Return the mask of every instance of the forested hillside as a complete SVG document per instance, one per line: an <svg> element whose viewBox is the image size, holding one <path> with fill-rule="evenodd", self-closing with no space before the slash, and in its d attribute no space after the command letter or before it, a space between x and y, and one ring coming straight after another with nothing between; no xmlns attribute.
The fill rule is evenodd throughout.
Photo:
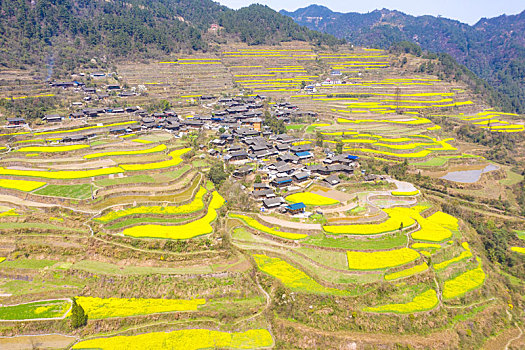
<svg viewBox="0 0 525 350"><path fill-rule="evenodd" d="M41 64L52 56L56 64L74 67L78 61L95 55L104 56L147 56L157 52L167 53L185 51L206 51L208 47L207 40L202 37L215 22L223 27L219 32L229 35L249 44L271 44L293 40L312 41L316 43L333 44L341 42L330 35L317 33L302 27L289 18L282 15L265 6L255 5L235 11L210 0L115 0L111 1L69 0L0 0L0 33L0 66L19 66ZM254 26L254 20L258 25Z"/></svg>
<svg viewBox="0 0 525 350"><path fill-rule="evenodd" d="M394 43L402 41L411 41L432 52L447 53L466 66L480 77L486 80L502 94L499 104L509 111L525 113L525 11L518 15L510 16L502 16L490 19L482 19L473 26L445 18L429 16L414 17L397 11L377 10L366 14L333 12L325 7L313 5L293 12L280 12L293 18L297 23L346 39L355 44L383 48L388 48Z"/></svg>

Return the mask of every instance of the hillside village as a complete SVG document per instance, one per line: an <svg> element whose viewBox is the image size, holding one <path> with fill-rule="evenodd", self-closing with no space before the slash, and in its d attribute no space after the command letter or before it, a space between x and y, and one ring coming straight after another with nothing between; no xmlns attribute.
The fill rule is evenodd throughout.
<svg viewBox="0 0 525 350"><path fill-rule="evenodd" d="M119 61L111 70L97 60L52 81L36 81L24 70L0 71L2 106L0 141L0 348L30 348L36 341L41 348L147 348L149 344L183 344L188 348L324 349L409 348L495 348L510 341L512 349L524 346L521 328L525 221L521 196L524 116L495 111L464 84L419 71L419 67L435 61L412 55L346 45L335 50L294 41L275 46L222 45L219 52L170 56L136 62ZM39 116L8 114L29 102L47 106ZM507 156L504 161L492 158L494 140L500 140L498 151ZM476 233L483 217L491 221L482 235Z"/></svg>

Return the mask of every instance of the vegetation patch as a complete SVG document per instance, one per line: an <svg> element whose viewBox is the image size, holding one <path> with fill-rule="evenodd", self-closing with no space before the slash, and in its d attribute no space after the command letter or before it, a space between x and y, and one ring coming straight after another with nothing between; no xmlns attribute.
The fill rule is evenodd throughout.
<svg viewBox="0 0 525 350"><path fill-rule="evenodd" d="M35 152L46 153L65 152L88 148L91 146L87 145L68 145L66 146L35 146L23 147L17 150L17 152L30 152L28 153Z"/></svg>
<svg viewBox="0 0 525 350"><path fill-rule="evenodd" d="M406 215L404 208L392 208L383 210L389 215L389 219L384 222L377 224L365 224L343 225L326 225L323 227L326 232L333 234L363 235L371 235L389 232L401 229L415 224L415 221L411 217Z"/></svg>
<svg viewBox="0 0 525 350"><path fill-rule="evenodd" d="M391 192L393 196L415 196L419 194L421 192L418 190L414 190L416 191L393 191Z"/></svg>
<svg viewBox="0 0 525 350"><path fill-rule="evenodd" d="M62 317L67 312L71 305L70 301L62 300L52 300L48 301L41 301L15 305L11 306L7 305L0 307L0 320L15 320L55 318Z"/></svg>
<svg viewBox="0 0 525 350"><path fill-rule="evenodd" d="M81 296L76 298L77 303L82 306L91 319L96 319L116 317L123 317L158 313L184 311L195 311L199 305L205 305L205 299L182 300L178 299L162 299L108 298L86 297Z"/></svg>
<svg viewBox="0 0 525 350"><path fill-rule="evenodd" d="M245 223L248 226L256 230L264 232L269 234L275 236L282 238L295 240L302 239L309 236L306 234L302 234L287 232L280 231L273 228L268 228L267 226L263 225L256 220L251 217L244 215L234 214L230 214L230 217L233 218L239 219Z"/></svg>
<svg viewBox="0 0 525 350"><path fill-rule="evenodd" d="M127 151L123 151L105 152L89 154L84 156L85 159L89 159L101 157L112 156L129 155L133 155L146 154L159 152L164 151L167 147L163 143L152 148L143 150Z"/></svg>
<svg viewBox="0 0 525 350"><path fill-rule="evenodd" d="M112 211L107 214L93 220L105 223L127 216L137 214L160 215L170 215L191 213L204 209L204 203L203 198L207 191L202 185L197 193L196 193L194 200L188 204L176 206L175 205L169 206L139 206L117 211Z"/></svg>
<svg viewBox="0 0 525 350"><path fill-rule="evenodd" d="M129 171L139 171L148 170L161 169L175 166L179 164L183 161L181 157L184 153L186 153L192 149L190 148L185 148L170 152L169 155L173 159L165 161L153 163L137 164L122 164L121 166L124 170Z"/></svg>
<svg viewBox="0 0 525 350"><path fill-rule="evenodd" d="M430 289L416 296L411 302L404 304L389 304L376 307L368 307L363 310L367 312L382 313L393 313L406 314L427 311L432 309L436 307L439 302L436 291L432 289Z"/></svg>
<svg viewBox="0 0 525 350"><path fill-rule="evenodd" d="M131 336L119 336L86 340L73 345L72 349L162 349L168 347L174 350L191 350L221 348L230 349L250 349L269 348L274 344L273 339L269 331L265 329L255 329L244 332L229 333L204 329L185 329L169 332L155 332Z"/></svg>
<svg viewBox="0 0 525 350"><path fill-rule="evenodd" d="M480 264L477 268L468 271L452 279L445 281L443 287L443 299L451 299L456 298L481 286L484 281L486 276Z"/></svg>
<svg viewBox="0 0 525 350"><path fill-rule="evenodd" d="M350 270L377 270L404 265L419 258L420 254L416 251L409 248L401 248L401 249L386 251L365 252L353 251L347 251L348 265Z"/></svg>
<svg viewBox="0 0 525 350"><path fill-rule="evenodd" d="M152 225L141 225L128 228L123 231L124 235L137 238L152 238L179 239L187 239L203 235L213 233L213 228L211 224L217 217L217 211L225 202L218 192L214 191L209 205L207 214L202 218L183 225L174 226Z"/></svg>
<svg viewBox="0 0 525 350"><path fill-rule="evenodd" d="M453 258L434 265L435 270L439 271L440 270L444 269L450 265L457 262L470 258L473 256L468 243L463 241L462 246L465 250L458 256Z"/></svg>
<svg viewBox="0 0 525 350"><path fill-rule="evenodd" d="M350 292L337 289L324 287L302 271L296 268L284 261L278 258L274 258L264 255L257 254L253 255L255 262L260 270L279 280L287 287L295 291L319 294L328 294L344 296L346 295L350 295Z"/></svg>
<svg viewBox="0 0 525 350"><path fill-rule="evenodd" d="M0 187L11 189L14 189L26 192L29 192L39 188L45 185L47 183L38 181L18 180L4 179L0 179Z"/></svg>
<svg viewBox="0 0 525 350"><path fill-rule="evenodd" d="M384 275L385 280L389 281L398 279L411 276L428 270L428 266L426 262L422 263L413 267L396 272Z"/></svg>
<svg viewBox="0 0 525 350"><path fill-rule="evenodd" d="M35 194L49 196L69 198L80 199L86 199L92 196L92 184L67 185L62 185L48 184L48 185L36 191Z"/></svg>
<svg viewBox="0 0 525 350"><path fill-rule="evenodd" d="M313 206L317 206L332 205L340 203L339 201L334 199L330 198L317 194L309 192L304 192L302 193L298 193L287 196L286 200L293 203L297 203L302 202L306 205Z"/></svg>

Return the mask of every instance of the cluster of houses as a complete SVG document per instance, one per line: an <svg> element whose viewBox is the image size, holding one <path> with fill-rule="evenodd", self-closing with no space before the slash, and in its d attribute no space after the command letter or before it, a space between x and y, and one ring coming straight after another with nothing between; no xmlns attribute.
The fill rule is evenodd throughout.
<svg viewBox="0 0 525 350"><path fill-rule="evenodd" d="M95 87L87 87L85 83L81 82L75 80L70 82L50 82L49 85L55 88L69 89L70 88L77 92L82 92L87 96L83 98L86 102L92 100L95 95L98 100L102 100L108 98L112 92L115 92L115 95L119 97L128 97L137 95L132 91L126 91L119 85L113 84L107 85L103 91L99 89L98 92ZM107 76L103 73L98 73L104 75L102 76Z"/></svg>
<svg viewBox="0 0 525 350"><path fill-rule="evenodd" d="M89 108L69 113L68 117L57 114L48 114L43 117L42 116L42 120L48 123L52 123L61 122L66 118L73 119L77 119L86 117L91 118L95 118L101 115L121 114L126 113L135 113L139 115L147 112L139 110L139 107L108 107L106 108Z"/></svg>
<svg viewBox="0 0 525 350"><path fill-rule="evenodd" d="M325 150L325 159L315 161L320 164L314 164L314 148L313 144L304 142L288 134L275 135L271 134L267 137L264 132L260 132L253 130L246 136L244 129L237 129L221 140L228 140L227 144L217 144L216 139L211 142L209 154L230 163L238 166L232 176L242 178L256 172L260 175L264 182L255 184L252 196L257 200L261 201L264 208L269 209L277 209L292 212L300 211L305 209L287 205L284 199L276 195L276 191L283 189L292 189L312 179L319 180L329 186L334 186L340 183L339 174L352 175L358 165L358 157L350 154L335 154L329 150ZM258 163L257 170L254 169L253 163ZM221 147L225 147L221 150L217 150Z"/></svg>

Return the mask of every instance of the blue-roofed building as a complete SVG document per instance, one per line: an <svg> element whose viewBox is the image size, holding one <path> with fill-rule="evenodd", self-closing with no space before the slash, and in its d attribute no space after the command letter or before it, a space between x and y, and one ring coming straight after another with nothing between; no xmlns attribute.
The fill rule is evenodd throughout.
<svg viewBox="0 0 525 350"><path fill-rule="evenodd" d="M284 177L276 178L270 183L275 187L281 187L288 186L292 184L292 178L288 176Z"/></svg>
<svg viewBox="0 0 525 350"><path fill-rule="evenodd" d="M301 160L303 160L313 158L313 154L312 156L311 152L305 151L301 152L298 152L294 154Z"/></svg>
<svg viewBox="0 0 525 350"><path fill-rule="evenodd" d="M297 203L291 204L286 207L287 211L293 214L303 213L305 211L306 205L302 202Z"/></svg>
<svg viewBox="0 0 525 350"><path fill-rule="evenodd" d="M357 160L360 158L357 156L353 155L349 155L346 157L350 160Z"/></svg>

